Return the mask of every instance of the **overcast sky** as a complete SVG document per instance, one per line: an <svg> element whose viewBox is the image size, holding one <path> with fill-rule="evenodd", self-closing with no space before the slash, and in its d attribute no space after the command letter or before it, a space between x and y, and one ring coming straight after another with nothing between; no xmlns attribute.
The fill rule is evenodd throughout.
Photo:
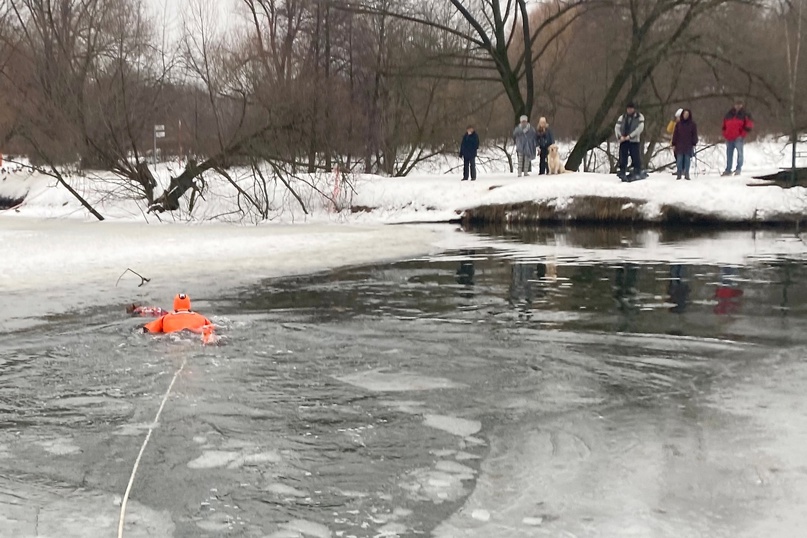
<svg viewBox="0 0 807 538"><path fill-rule="evenodd" d="M212 14L217 24L232 22L238 19L234 12L240 0L144 0L145 5L155 14L158 26L164 24L170 35L179 36L182 25L182 15L188 12L192 9L198 10L200 1Z"/></svg>

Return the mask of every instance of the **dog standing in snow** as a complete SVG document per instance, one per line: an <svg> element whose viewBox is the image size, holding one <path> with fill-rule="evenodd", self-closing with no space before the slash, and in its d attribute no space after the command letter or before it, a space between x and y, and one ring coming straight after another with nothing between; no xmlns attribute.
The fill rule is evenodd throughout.
<svg viewBox="0 0 807 538"><path fill-rule="evenodd" d="M558 146L556 144L552 144L549 148L548 156L548 160L549 174L559 174L563 173L561 160L559 154Z"/></svg>

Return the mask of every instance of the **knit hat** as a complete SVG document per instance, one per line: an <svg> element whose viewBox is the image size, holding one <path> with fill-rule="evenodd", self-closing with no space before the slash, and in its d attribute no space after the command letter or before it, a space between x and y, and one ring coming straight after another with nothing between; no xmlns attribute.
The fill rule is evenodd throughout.
<svg viewBox="0 0 807 538"><path fill-rule="evenodd" d="M680 118L683 112L683 110L684 109L680 108L675 112L675 117L678 118Z"/></svg>
<svg viewBox="0 0 807 538"><path fill-rule="evenodd" d="M190 298L185 294L181 293L176 295L174 299L173 304L174 311L190 311L191 305Z"/></svg>
<svg viewBox="0 0 807 538"><path fill-rule="evenodd" d="M523 122L528 121L529 119L527 115L523 115L520 117L520 121Z"/></svg>

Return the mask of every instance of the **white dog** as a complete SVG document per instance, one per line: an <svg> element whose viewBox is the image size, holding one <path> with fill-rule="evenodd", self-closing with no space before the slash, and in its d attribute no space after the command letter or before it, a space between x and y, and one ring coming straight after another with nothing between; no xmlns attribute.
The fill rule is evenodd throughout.
<svg viewBox="0 0 807 538"><path fill-rule="evenodd" d="M559 174L563 173L562 165L561 160L559 154L558 146L555 144L551 144L548 149L548 162L549 174Z"/></svg>

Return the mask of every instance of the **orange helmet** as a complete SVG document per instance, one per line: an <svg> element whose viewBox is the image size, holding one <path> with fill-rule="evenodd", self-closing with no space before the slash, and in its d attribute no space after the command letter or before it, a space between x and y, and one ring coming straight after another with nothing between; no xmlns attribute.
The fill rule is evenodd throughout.
<svg viewBox="0 0 807 538"><path fill-rule="evenodd" d="M183 293L175 295L173 302L173 307L174 311L191 311L191 302L189 296Z"/></svg>

